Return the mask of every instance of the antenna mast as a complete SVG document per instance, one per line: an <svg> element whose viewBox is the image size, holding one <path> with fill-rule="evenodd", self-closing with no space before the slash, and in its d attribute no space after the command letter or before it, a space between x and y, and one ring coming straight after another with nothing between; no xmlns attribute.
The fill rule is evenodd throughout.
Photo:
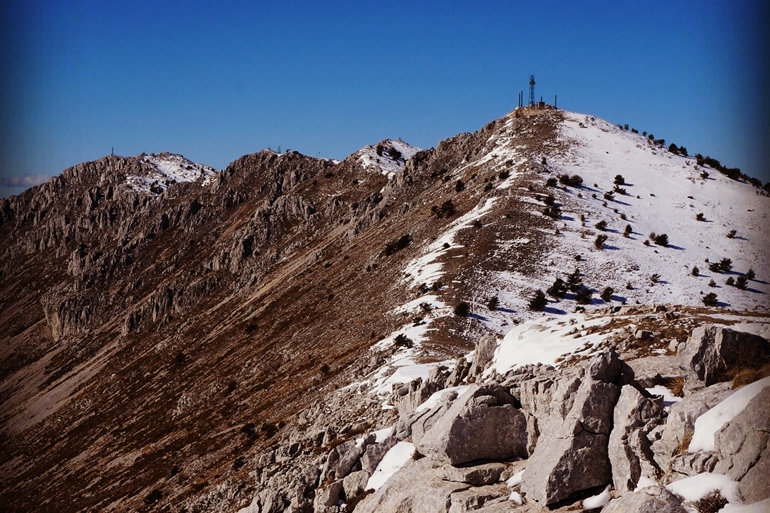
<svg viewBox="0 0 770 513"><path fill-rule="evenodd" d="M529 81L530 88L530 92L529 105L532 106L535 104L535 93L534 95L535 88L535 82L534 75L531 75L530 82Z"/></svg>

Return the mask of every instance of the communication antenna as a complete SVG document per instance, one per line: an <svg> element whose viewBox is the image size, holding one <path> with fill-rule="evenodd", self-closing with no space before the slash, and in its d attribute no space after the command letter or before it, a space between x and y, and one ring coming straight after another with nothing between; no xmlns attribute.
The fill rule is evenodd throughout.
<svg viewBox="0 0 770 513"><path fill-rule="evenodd" d="M534 75L531 75L530 82L529 80L530 90L529 101L529 105L532 106L535 104L535 93L534 95L535 87L535 82Z"/></svg>

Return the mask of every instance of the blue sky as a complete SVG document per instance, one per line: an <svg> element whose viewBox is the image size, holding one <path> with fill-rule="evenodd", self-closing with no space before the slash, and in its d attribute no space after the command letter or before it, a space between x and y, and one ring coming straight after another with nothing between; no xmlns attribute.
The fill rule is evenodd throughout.
<svg viewBox="0 0 770 513"><path fill-rule="evenodd" d="M742 169L746 173L770 182L770 135L768 2L742 0L561 2L486 1L482 2L323 2L83 1L69 0L4 2L0 14L0 55L3 73L1 95L0 197L19 192L23 187L78 163L108 155L113 146L118 155L171 151L220 169L238 157L267 147L296 150L309 155L342 158L362 147L390 136L426 149L459 132L475 130L515 108L519 91L526 90L530 73L536 75L536 95L551 103L557 93L559 107L630 125Z"/></svg>

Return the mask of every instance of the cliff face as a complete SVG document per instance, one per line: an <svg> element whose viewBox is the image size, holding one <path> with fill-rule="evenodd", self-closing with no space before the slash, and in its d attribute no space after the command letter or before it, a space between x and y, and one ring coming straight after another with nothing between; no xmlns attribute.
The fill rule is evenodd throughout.
<svg viewBox="0 0 770 513"><path fill-rule="evenodd" d="M612 279L615 302L644 300L644 287L618 293L639 259L637 286L654 264L618 243L618 259L607 260L579 214L592 216L603 200L589 168L584 172L585 186L553 187L545 182L581 164L580 142L569 138L570 113L523 110L414 154L403 142L384 141L341 162L266 151L244 156L218 172L172 155L105 158L76 166L19 196L0 200L0 501L12 511L230 510L252 500L271 467L276 482L293 483L302 465L289 466L291 459L310 461L340 441L340 434L392 424L396 413L381 409L379 391L409 379L390 379L386 365L404 357L417 365L457 358L485 334L502 335L519 322L540 315L525 308L533 291L580 266L584 282L595 289ZM628 194L622 217L609 206L607 215L643 225L649 208ZM346 407L333 390L370 379L372 389ZM731 257L744 273L767 231ZM725 288L721 299L744 308L744 293ZM546 311L560 315L574 300L570 293L559 303L550 302ZM296 434L324 417L335 429ZM666 281L677 291L678 282L663 273L663 283L651 291L664 298ZM766 197L748 197L760 205L748 216L763 216ZM469 316L452 313L460 302L470 303ZM671 233L672 241L684 248L684 235ZM641 226L630 240L643 249L640 234ZM682 302L700 302L694 290ZM602 125L590 129L619 137ZM319 482L307 488L311 503ZM752 281L756 295L767 285ZM484 307L494 295L500 307ZM280 494L296 496L297 492L281 488ZM766 310L766 300L753 305Z"/></svg>

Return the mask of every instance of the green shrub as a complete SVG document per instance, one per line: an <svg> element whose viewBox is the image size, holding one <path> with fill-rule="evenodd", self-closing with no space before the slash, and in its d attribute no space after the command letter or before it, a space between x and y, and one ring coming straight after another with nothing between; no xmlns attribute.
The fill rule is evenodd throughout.
<svg viewBox="0 0 770 513"><path fill-rule="evenodd" d="M725 257L721 259L718 265L719 265L719 269L724 272L729 272L732 268L732 263L731 259Z"/></svg>
<svg viewBox="0 0 770 513"><path fill-rule="evenodd" d="M731 286L735 285L735 279L732 277L728 277L726 281L725 282L726 285Z"/></svg>
<svg viewBox="0 0 770 513"><path fill-rule="evenodd" d="M610 302L611 300L612 294L614 293L614 289L613 288L608 286L609 287L605 287L600 296L604 302Z"/></svg>
<svg viewBox="0 0 770 513"><path fill-rule="evenodd" d="M619 174L615 176L614 180L614 184L617 185L623 185L625 184L625 180L623 176Z"/></svg>
<svg viewBox="0 0 770 513"><path fill-rule="evenodd" d="M747 288L748 280L746 276L739 276L736 280L735 286L739 289L744 290Z"/></svg>
<svg viewBox="0 0 770 513"><path fill-rule="evenodd" d="M457 180L455 187L456 192L460 192L464 190L465 188L465 184L461 181L463 180Z"/></svg>
<svg viewBox="0 0 770 513"><path fill-rule="evenodd" d="M703 213L698 213L696 216L696 220L701 222L705 222L706 221L705 216Z"/></svg>
<svg viewBox="0 0 770 513"><path fill-rule="evenodd" d="M567 288L572 292L576 292L580 289L582 285L582 281L580 271L576 268L574 272L568 275L567 282Z"/></svg>
<svg viewBox="0 0 770 513"><path fill-rule="evenodd" d="M653 240L653 242L657 245L666 247L669 243L669 242L667 234L658 234Z"/></svg>
<svg viewBox="0 0 770 513"><path fill-rule="evenodd" d="M462 301L456 305L454 309L454 314L458 316L465 317L470 313L470 305L466 302Z"/></svg>
<svg viewBox="0 0 770 513"><path fill-rule="evenodd" d="M542 290L538 289L530 300L528 304L529 309L533 311L542 311L547 304L547 300L545 295Z"/></svg>
<svg viewBox="0 0 770 513"><path fill-rule="evenodd" d="M624 232L624 237L629 237L633 230L632 226L629 224L625 227Z"/></svg>
<svg viewBox="0 0 770 513"><path fill-rule="evenodd" d="M388 152L389 156L394 160L398 160L402 158L402 155L400 151L393 147L389 147Z"/></svg>
<svg viewBox="0 0 770 513"><path fill-rule="evenodd" d="M551 187L555 187L557 184L557 179L553 177L546 179L546 186Z"/></svg>
<svg viewBox="0 0 770 513"><path fill-rule="evenodd" d="M557 277L552 285L548 288L546 292L551 296L555 298L563 298L567 291L567 287L565 283L561 278Z"/></svg>
<svg viewBox="0 0 770 513"><path fill-rule="evenodd" d="M694 266L691 272L692 276L699 276L699 268L696 266Z"/></svg>
<svg viewBox="0 0 770 513"><path fill-rule="evenodd" d="M453 200L446 200L439 206L435 205L431 207L431 211L439 218L450 218L456 214L456 209L452 201Z"/></svg>
<svg viewBox="0 0 770 513"><path fill-rule="evenodd" d="M704 305L709 306L716 306L717 304L717 294L713 292L711 292L703 296L702 301Z"/></svg>
<svg viewBox="0 0 770 513"><path fill-rule="evenodd" d="M394 241L389 242L386 246L384 252L386 256L389 256L400 250L405 248L411 243L411 239L410 235L406 234Z"/></svg>
<svg viewBox="0 0 770 513"><path fill-rule="evenodd" d="M580 304L590 304L592 299L593 292L588 287L582 286L575 294L575 300Z"/></svg>
<svg viewBox="0 0 770 513"><path fill-rule="evenodd" d="M731 239L736 237L737 231L738 230L733 229L729 231L726 236Z"/></svg>
<svg viewBox="0 0 770 513"><path fill-rule="evenodd" d="M754 280L755 278L755 272L751 268L747 271L746 276L748 280Z"/></svg>
<svg viewBox="0 0 770 513"><path fill-rule="evenodd" d="M596 248L599 249L603 249L604 244L608 238L609 237L605 234L598 234L596 238L594 243Z"/></svg>
<svg viewBox="0 0 770 513"><path fill-rule="evenodd" d="M497 296L494 296L489 299L487 303L487 308L491 311L496 311L499 305L499 300Z"/></svg>
<svg viewBox="0 0 770 513"><path fill-rule="evenodd" d="M604 220L602 220L595 224L595 226L596 228L602 231L605 231L607 227L607 222Z"/></svg>
<svg viewBox="0 0 770 513"><path fill-rule="evenodd" d="M413 341L404 334L400 334L395 337L394 342L395 347L413 348Z"/></svg>

